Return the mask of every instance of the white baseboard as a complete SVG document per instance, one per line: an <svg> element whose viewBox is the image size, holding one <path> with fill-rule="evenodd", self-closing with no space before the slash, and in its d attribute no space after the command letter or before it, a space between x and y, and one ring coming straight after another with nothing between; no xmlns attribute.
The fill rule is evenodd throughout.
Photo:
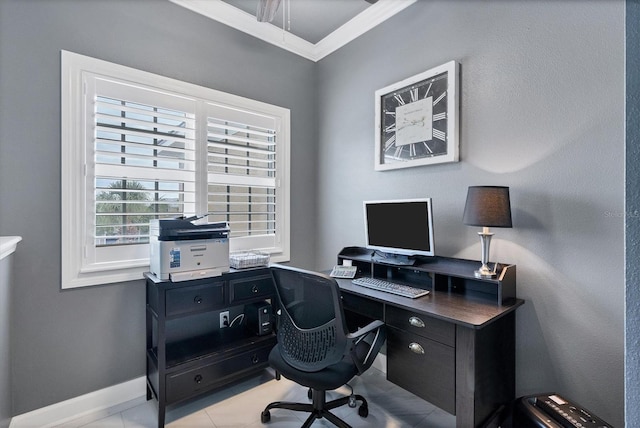
<svg viewBox="0 0 640 428"><path fill-rule="evenodd" d="M65 428L77 427L122 411L143 403L146 399L146 379L144 376L129 381L93 392L13 417L8 428L48 428L59 427L64 424ZM371 366L386 373L386 355L379 353Z"/></svg>
<svg viewBox="0 0 640 428"><path fill-rule="evenodd" d="M68 427L75 425L70 421L79 420L87 420L86 423L103 418L127 408L127 403L135 401L134 405L139 404L146 399L146 379L145 376L93 392L13 417L8 428L49 428L62 425Z"/></svg>

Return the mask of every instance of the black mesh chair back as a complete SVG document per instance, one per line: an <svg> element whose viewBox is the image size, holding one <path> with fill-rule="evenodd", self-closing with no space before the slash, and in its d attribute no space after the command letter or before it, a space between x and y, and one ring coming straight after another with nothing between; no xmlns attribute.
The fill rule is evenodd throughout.
<svg viewBox="0 0 640 428"><path fill-rule="evenodd" d="M283 358L289 365L303 371L312 372L321 370L342 360L346 344L346 333L343 311L337 283L332 278L313 273L273 268L272 272L280 302L277 331L278 340Z"/></svg>

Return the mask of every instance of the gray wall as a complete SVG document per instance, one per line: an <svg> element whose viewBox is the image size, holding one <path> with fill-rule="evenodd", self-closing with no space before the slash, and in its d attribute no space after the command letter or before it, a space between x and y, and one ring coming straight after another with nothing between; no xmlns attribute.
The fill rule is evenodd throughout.
<svg viewBox="0 0 640 428"><path fill-rule="evenodd" d="M528 301L518 312L517 394L555 390L583 404L616 426L623 426L624 202L624 2L603 0L585 2L421 1L315 65L162 0L48 0L0 0L0 235L22 235L24 239L14 255L13 338L13 413L18 414L144 375L143 287L141 281L60 292L60 94L59 50L64 49L292 108L292 263L303 267L328 268L342 246L364 243L361 200L372 198L433 196L438 254L478 259L480 251L476 229L462 225L461 218L467 185L485 184L511 185L514 229L497 229L491 253L502 261L518 264L518 295ZM373 91L451 59L461 62L461 159L459 163L377 173L373 171Z"/></svg>
<svg viewBox="0 0 640 428"><path fill-rule="evenodd" d="M477 259L481 256L477 229L463 225L461 219L468 185L510 185L514 228L493 230L492 257L518 265L518 295L527 302L517 313L517 394L556 391L582 404L616 426L623 426L624 380L624 81L625 1L460 1L422 0L319 62L319 112L318 269L334 265L336 254L343 246L365 244L361 200L429 196L434 202L436 254ZM461 63L461 162L385 172L374 172L374 90L453 59Z"/></svg>
<svg viewBox="0 0 640 428"><path fill-rule="evenodd" d="M626 66L627 70L626 85L626 199L626 314L625 327L626 331L625 392L625 413L627 426L631 427L640 426L640 371L640 344L638 340L640 334L640 263L640 199L640 146L640 2L636 0L628 0L626 11L627 34L626 53Z"/></svg>
<svg viewBox="0 0 640 428"><path fill-rule="evenodd" d="M20 414L144 375L144 289L142 281L64 291L60 290L60 49L67 50L289 108L292 112L292 256L293 263L310 266L314 259L314 225L316 105L309 101L315 98L315 68L313 63L163 0L46 0L0 0L0 235L22 235L23 240L14 256L13 331L13 414Z"/></svg>

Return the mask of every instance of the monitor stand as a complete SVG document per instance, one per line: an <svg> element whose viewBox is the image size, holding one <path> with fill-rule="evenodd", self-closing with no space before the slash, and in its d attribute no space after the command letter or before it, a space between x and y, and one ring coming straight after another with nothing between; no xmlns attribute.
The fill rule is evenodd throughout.
<svg viewBox="0 0 640 428"><path fill-rule="evenodd" d="M372 256L372 262L378 263L399 266L413 266L415 263L415 259L409 256L391 253L386 253L378 251L375 251Z"/></svg>

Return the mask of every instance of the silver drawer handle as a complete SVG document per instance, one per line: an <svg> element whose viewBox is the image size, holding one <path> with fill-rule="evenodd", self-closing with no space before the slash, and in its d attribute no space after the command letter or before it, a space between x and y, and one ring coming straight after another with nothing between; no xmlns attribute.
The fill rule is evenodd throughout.
<svg viewBox="0 0 640 428"><path fill-rule="evenodd" d="M424 349L420 344L413 342L408 346L411 351L417 354L423 354L425 353Z"/></svg>
<svg viewBox="0 0 640 428"><path fill-rule="evenodd" d="M411 326L418 327L422 328L425 327L425 324L420 318L413 316L409 318L409 323Z"/></svg>

